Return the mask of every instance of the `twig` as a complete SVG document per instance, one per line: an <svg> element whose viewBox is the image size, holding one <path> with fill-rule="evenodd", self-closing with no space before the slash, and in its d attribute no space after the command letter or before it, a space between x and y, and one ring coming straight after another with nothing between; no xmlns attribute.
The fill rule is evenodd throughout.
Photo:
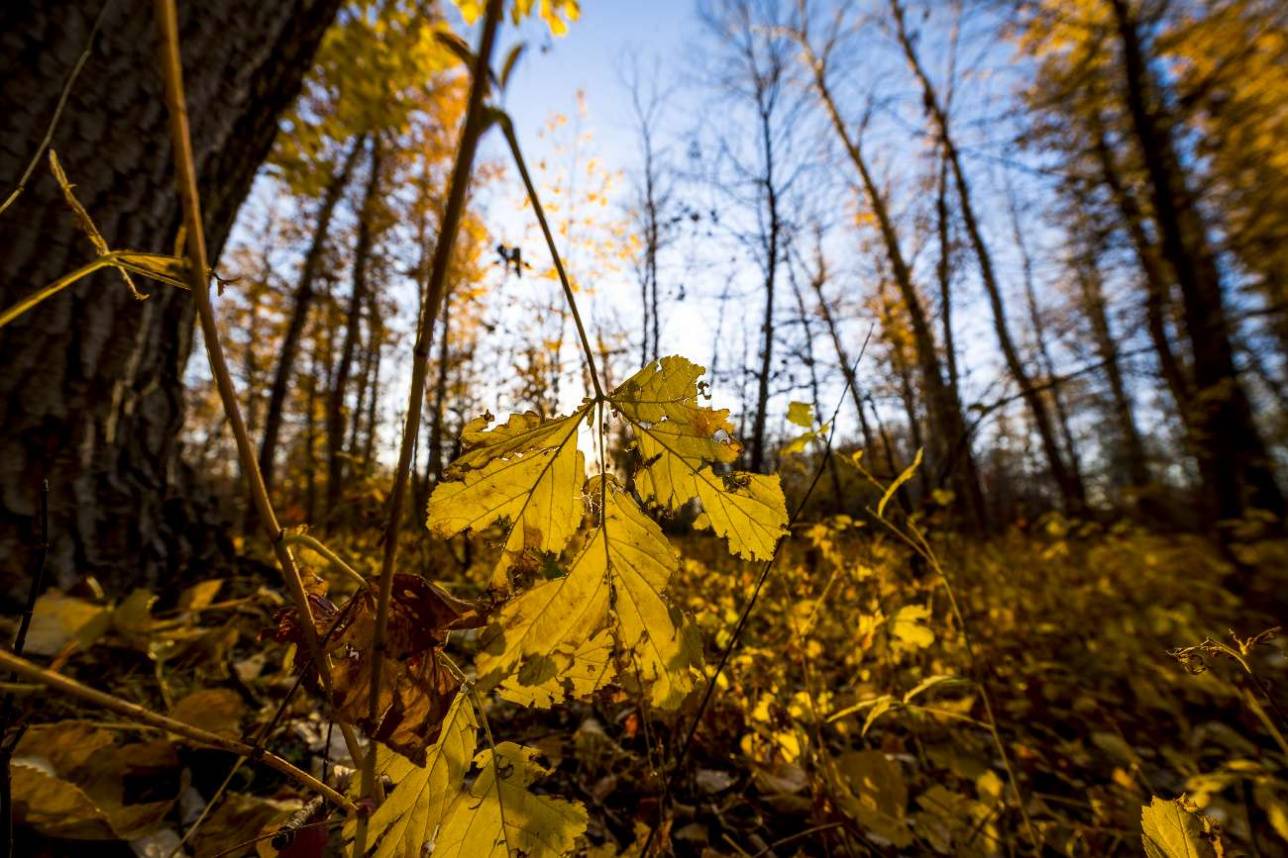
<svg viewBox="0 0 1288 858"><path fill-rule="evenodd" d="M73 87L83 68L92 53L94 42L113 0L104 0L99 12L95 19L85 45L64 84L54 111L42 140L19 180L17 185L0 206L0 214L7 210L22 193L45 152L51 144L53 136Z"/></svg>
<svg viewBox="0 0 1288 858"><path fill-rule="evenodd" d="M154 0L161 41L161 60L178 188L181 199L189 265L188 275L214 380L237 447L239 457L258 516L269 538L298 615L306 649L317 668L321 683L330 699L332 690L328 662L321 648L308 599L299 571L284 539L285 533L278 521L258 464L257 457L238 404L236 392L223 350L208 289L208 259L186 108L179 47L177 15L174 0ZM350 755L356 760L362 759L360 744L351 726L341 725Z"/></svg>
<svg viewBox="0 0 1288 858"><path fill-rule="evenodd" d="M283 540L289 545L296 544L303 545L326 559L335 568L355 582L358 586L364 588L370 585L365 577L346 562L339 554L311 535L300 533L288 533Z"/></svg>
<svg viewBox="0 0 1288 858"><path fill-rule="evenodd" d="M435 323L444 290L451 255L464 207L478 142L484 130L484 99L488 85L488 68L502 12L502 0L489 0L474 62L466 112L457 149L451 180L420 311L413 354L412 375L398 461L390 493L372 643L372 657L378 665L384 656L403 506L420 421ZM362 760L361 788L364 796L374 799L379 789L375 768L375 749ZM379 722L382 670L374 670L371 677L368 712L371 724ZM352 855L363 856L366 847L367 822L364 816L357 821Z"/></svg>
<svg viewBox="0 0 1288 858"><path fill-rule="evenodd" d="M343 795L287 761L266 750L258 749L242 741L226 737L160 714L147 708L97 690L70 678L41 667L10 652L0 650L0 666L24 678L98 706L137 722L146 724L200 744L248 757L262 759L264 763L303 786L324 796L330 801L350 813L357 812L354 804Z"/></svg>

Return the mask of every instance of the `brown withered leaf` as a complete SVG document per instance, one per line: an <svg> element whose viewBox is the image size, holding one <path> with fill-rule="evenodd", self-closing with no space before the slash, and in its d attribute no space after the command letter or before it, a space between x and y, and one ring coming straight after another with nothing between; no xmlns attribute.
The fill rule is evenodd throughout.
<svg viewBox="0 0 1288 858"><path fill-rule="evenodd" d="M481 627L486 623L490 608L455 598L445 590L416 575L397 574L394 578L385 653L379 660L381 695L378 718L369 718L369 692L372 675L377 663L372 647L376 614L375 594L369 591L359 592L343 610L320 596L310 596L315 623L332 663L333 705L339 718L359 726L374 739L423 766L426 749L438 739L441 725L460 684L437 658L451 630ZM279 613L276 637L280 641L300 644L298 620L292 612ZM308 681L316 690L317 676L312 670Z"/></svg>

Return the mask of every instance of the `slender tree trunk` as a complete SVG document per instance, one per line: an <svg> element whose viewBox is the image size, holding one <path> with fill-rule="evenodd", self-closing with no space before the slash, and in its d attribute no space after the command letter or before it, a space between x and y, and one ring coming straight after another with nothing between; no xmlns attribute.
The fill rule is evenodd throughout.
<svg viewBox="0 0 1288 858"><path fill-rule="evenodd" d="M1093 149L1100 169L1101 178L1109 189L1131 240L1146 286L1146 319L1148 331L1156 352L1161 372L1175 402L1188 438L1192 431L1192 392L1186 369L1175 354L1166 324L1167 308L1172 287L1170 279L1164 271L1157 249L1145 230L1145 217L1132 191L1124 183L1098 117L1095 121Z"/></svg>
<svg viewBox="0 0 1288 858"><path fill-rule="evenodd" d="M812 405L817 421L823 421L823 415L813 337L813 329L802 291L793 267L789 267L789 279L797 305L803 331L805 352L803 358L808 370ZM827 464L834 495L833 512L840 512L844 510L844 500L838 466L834 456L827 455ZM823 275L821 269L817 280L821 281Z"/></svg>
<svg viewBox="0 0 1288 858"><path fill-rule="evenodd" d="M1146 168L1150 198L1163 252L1180 290L1186 328L1193 352L1195 389L1193 420L1199 433L1197 449L1209 521L1216 522L1241 518L1250 508L1264 510L1281 519L1285 511L1284 496L1275 479L1269 455L1253 418L1251 406L1236 369L1219 268L1200 212L1186 184L1169 130L1154 113L1151 74L1145 60L1136 20L1125 0L1110 0L1122 53L1123 84L1134 136Z"/></svg>
<svg viewBox="0 0 1288 858"><path fill-rule="evenodd" d="M761 330L762 336L756 406L752 429L749 469L753 472L762 472L766 464L765 434L773 356L774 332L775 290L779 263L782 223L781 225L769 110L762 107L759 113L761 145L765 171L764 182L766 197L767 232L764 236L765 250L765 306Z"/></svg>
<svg viewBox="0 0 1288 858"><path fill-rule="evenodd" d="M1109 385L1114 419L1118 426L1123 461L1130 486L1139 488L1149 484L1149 473L1144 444L1135 419L1130 397L1127 392L1120 365L1117 342L1111 329L1099 270L1093 254L1089 253L1076 270L1083 311L1089 321L1093 339Z"/></svg>
<svg viewBox="0 0 1288 858"><path fill-rule="evenodd" d="M923 68L912 43L899 0L890 0L897 36L909 65L922 88L924 104L934 123L957 188L963 224L978 261L981 277L991 308L996 336L1009 372L1015 380L1031 413L1052 477L1058 488L1066 512L1079 515L1085 507L1085 498L1078 480L1063 459L1054 425L1046 404L1032 382L1011 336L1000 285L996 278L991 255L976 217L969 186L956 145L950 133L948 119L939 101L934 87Z"/></svg>
<svg viewBox="0 0 1288 858"><path fill-rule="evenodd" d="M280 349L280 354L269 398L259 456L259 463L266 486L271 490L274 482L276 455L296 358L315 296L315 284L325 259L327 242L334 211L342 195L365 139L361 136L352 142L339 170L328 183L319 207L311 241L302 264L290 316Z"/></svg>
<svg viewBox="0 0 1288 858"><path fill-rule="evenodd" d="M948 202L948 166L946 156L941 155L936 192L936 229L938 244L936 271L940 297L940 316L946 376L945 382L948 414L955 416L942 427L946 442L944 448L946 458L940 465L940 479L959 470L959 490L964 492L966 507L973 519L978 522L981 532L987 533L991 526L989 511L984 494L970 431L963 413L952 313L953 250Z"/></svg>
<svg viewBox="0 0 1288 858"><path fill-rule="evenodd" d="M369 179L360 210L353 264L352 287L344 337L328 401L326 426L328 450L325 513L329 519L340 499L344 472L345 402L350 372L359 336L362 309L367 299L367 279L373 240L375 208L379 191L382 157L380 139L373 137Z"/></svg>
<svg viewBox="0 0 1288 858"><path fill-rule="evenodd" d="M0 577L0 593L24 587L31 517L36 514L42 479L49 479L49 580L65 585L91 574L113 591L176 578L190 568L205 568L232 554L223 512L181 455L185 372L193 341L194 304L183 291L145 283L150 299L136 302L111 270L84 279L0 331ZM294 99L339 0L213 0L181 6L179 24L195 161L211 263L215 264L237 212L277 130L277 117ZM181 219L171 160L165 153L168 134L157 55L156 25L150 6L117 2L105 11L102 26L52 137L52 144L83 203L111 247L171 253ZM5 132L0 139L0 179L6 196L38 149L62 95L63 83L88 42L102 0L67 0L57 3L0 3L0 110ZM23 194L0 218L0 307L6 307L90 260L93 253L42 161Z"/></svg>
<svg viewBox="0 0 1288 858"><path fill-rule="evenodd" d="M840 113L826 79L826 66L816 58L812 64L815 88L839 138L861 180L867 202L876 219L888 262L902 302L907 309L918 371L927 402L934 448L928 451L930 461L924 473L928 475L942 470L947 473L963 513L973 526L984 529L986 517L982 494L970 455L955 457L953 445L956 439L964 437L966 429L959 402L945 383L928 317L903 252L897 230L885 199L870 170L859 138L851 133ZM955 363L949 338L950 356L955 387Z"/></svg>
<svg viewBox="0 0 1288 858"><path fill-rule="evenodd" d="M380 395L380 378L382 359L383 326L378 316L374 316L373 344L374 358L370 377L368 381L368 393L366 405L366 432L360 458L363 475L368 475L373 471L375 440L377 433L377 418ZM373 300L372 314L378 312ZM356 445L352 448L356 451Z"/></svg>
<svg viewBox="0 0 1288 858"><path fill-rule="evenodd" d="M441 478L443 469L443 457L442 453L444 420L450 361L449 341L451 329L452 289L448 288L444 291L441 329L440 333L437 375L428 444L428 460L426 474L426 485L436 484Z"/></svg>

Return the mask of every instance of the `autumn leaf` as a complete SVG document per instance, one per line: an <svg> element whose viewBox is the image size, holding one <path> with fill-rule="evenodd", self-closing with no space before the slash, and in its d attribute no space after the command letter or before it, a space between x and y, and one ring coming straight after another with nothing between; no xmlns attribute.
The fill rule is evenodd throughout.
<svg viewBox="0 0 1288 858"><path fill-rule="evenodd" d="M418 858L434 845L434 838L467 771L476 749L478 721L466 693L457 693L445 717L438 740L427 750L423 766L380 746L376 747L378 776L387 777L394 786L382 804L372 813L368 823L369 853L374 858ZM345 839L352 841L357 821L350 819L344 829ZM356 778L352 789L358 791L360 787Z"/></svg>
<svg viewBox="0 0 1288 858"><path fill-rule="evenodd" d="M673 511L696 498L706 514L699 522L727 540L731 552L751 560L768 559L786 530L786 505L777 477L739 472L720 474L714 467L728 465L737 458L741 448L733 438L727 410L716 410L697 404L704 387L698 380L705 370L682 357L668 356L645 367L608 396L615 409L632 425L645 466L635 480L641 495Z"/></svg>
<svg viewBox="0 0 1288 858"><path fill-rule="evenodd" d="M846 753L836 758L834 781L840 807L864 830L898 847L904 847L912 843L912 833L906 821L907 787L898 765L892 762L880 751L869 750Z"/></svg>
<svg viewBox="0 0 1288 858"><path fill-rule="evenodd" d="M573 679L558 666L573 667L577 660L551 658L551 653L573 654L605 624L642 683L650 686L654 704L663 708L675 708L692 687L690 668L698 658L694 639L675 610L668 606L662 594L678 565L677 556L660 529L613 480L601 485L598 477L588 483L587 496L603 497L605 505L600 523L571 564L566 577L539 584L506 606L485 636L485 647L477 662L480 678L495 681L519 668L519 685L541 686ZM545 699L562 699L562 695L546 686ZM541 660L535 669L528 668L528 681L524 682L524 668L534 660Z"/></svg>
<svg viewBox="0 0 1288 858"><path fill-rule="evenodd" d="M1203 818L1187 809L1178 801L1170 801L1154 796L1150 805L1143 807L1141 813L1142 839L1147 858L1216 858L1217 853L1207 837L1207 827Z"/></svg>
<svg viewBox="0 0 1288 858"><path fill-rule="evenodd" d="M493 856L523 855L532 858L553 858L571 851L577 837L586 829L587 813L580 804L533 793L527 788L548 771L535 761L537 750L503 741L493 749L484 749L474 761L481 772L469 788L458 793L448 810L434 845L434 858L489 858Z"/></svg>
<svg viewBox="0 0 1288 858"><path fill-rule="evenodd" d="M577 448L577 431L590 406L585 405L568 417L543 422L536 413L513 414L505 424L484 432L490 416L470 422L461 435L466 452L455 460L429 499L428 524L433 533L448 538L468 530L478 530L502 520L508 522L502 556L494 573L494 584L505 585L505 574L526 550L560 553L580 524L585 510L579 490L585 478L584 458Z"/></svg>

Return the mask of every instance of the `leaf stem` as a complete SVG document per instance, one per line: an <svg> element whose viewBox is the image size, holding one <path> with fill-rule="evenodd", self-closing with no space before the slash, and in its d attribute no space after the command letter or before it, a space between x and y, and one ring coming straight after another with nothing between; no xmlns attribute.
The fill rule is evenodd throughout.
<svg viewBox="0 0 1288 858"><path fill-rule="evenodd" d="M602 402L606 397L600 382L593 351L568 278L541 203L522 154L510 116L497 108L493 108L493 113L506 139L546 242L577 329L588 366L597 401Z"/></svg>

